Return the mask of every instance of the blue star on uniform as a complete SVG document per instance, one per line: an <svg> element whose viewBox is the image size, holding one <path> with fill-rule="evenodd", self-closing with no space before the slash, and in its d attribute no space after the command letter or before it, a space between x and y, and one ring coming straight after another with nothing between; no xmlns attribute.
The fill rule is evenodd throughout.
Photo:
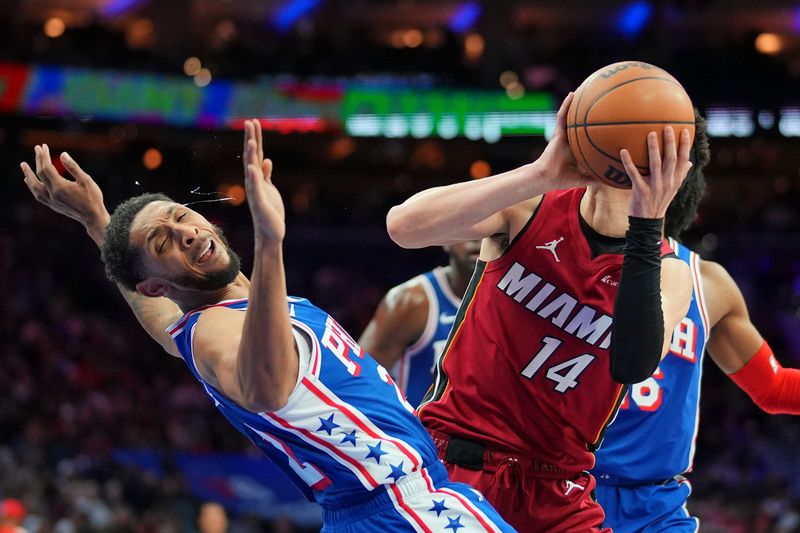
<svg viewBox="0 0 800 533"><path fill-rule="evenodd" d="M391 477L396 482L400 478L407 474L402 469L404 462L400 461L402 462L398 465L391 465L390 463L391 473L386 476L387 479Z"/></svg>
<svg viewBox="0 0 800 533"><path fill-rule="evenodd" d="M436 512L438 518L439 515L440 517L441 512L443 512L449 510L445 505L445 500L435 501L437 500L432 500L433 504L433 508L432 508L427 511L432 512Z"/></svg>
<svg viewBox="0 0 800 533"><path fill-rule="evenodd" d="M370 451L364 459L374 458L379 465L380 463L380 459L382 455L385 455L389 453L381 450L382 442L377 442L379 443L375 446L366 445Z"/></svg>
<svg viewBox="0 0 800 533"><path fill-rule="evenodd" d="M463 528L466 526L463 526L460 522L461 515L457 515L456 519L448 518L449 523L448 526L445 526L444 529L452 529L454 533L457 532L458 527L459 528Z"/></svg>
<svg viewBox="0 0 800 533"><path fill-rule="evenodd" d="M335 414L331 414L327 419L323 419L322 417L318 417L322 425L315 431L326 431L328 435L332 435L332 430L340 426L333 421Z"/></svg>
<svg viewBox="0 0 800 533"><path fill-rule="evenodd" d="M355 435L356 431L355 429L349 433L346 433L342 440L341 439L340 443L350 442L354 447L357 446L356 442L357 438Z"/></svg>

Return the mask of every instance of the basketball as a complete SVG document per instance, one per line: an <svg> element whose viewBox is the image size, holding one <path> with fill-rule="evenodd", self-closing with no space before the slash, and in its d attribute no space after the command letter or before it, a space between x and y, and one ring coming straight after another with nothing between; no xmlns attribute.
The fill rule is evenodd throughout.
<svg viewBox="0 0 800 533"><path fill-rule="evenodd" d="M663 153L663 129L669 125L673 126L677 143L682 129L688 129L693 141L695 130L695 117L692 102L681 84L671 75L660 67L637 61L624 61L605 66L588 77L576 91L568 111L567 122L568 140L580 169L599 181L618 188L631 188L631 183L618 154L623 147L628 150L641 175L649 175L649 162L646 138L650 131L658 132L659 146Z"/></svg>

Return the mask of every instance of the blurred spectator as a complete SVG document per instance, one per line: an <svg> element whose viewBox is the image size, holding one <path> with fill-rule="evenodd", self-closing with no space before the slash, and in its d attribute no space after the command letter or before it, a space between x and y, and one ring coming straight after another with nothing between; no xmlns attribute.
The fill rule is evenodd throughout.
<svg viewBox="0 0 800 533"><path fill-rule="evenodd" d="M206 502L201 505L197 521L198 528L201 533L227 533L228 529L228 521L227 514L223 506L214 502Z"/></svg>
<svg viewBox="0 0 800 533"><path fill-rule="evenodd" d="M280 517L273 521L272 528L273 533L294 533L297 531L295 526L289 518L284 516L285 517Z"/></svg>
<svg viewBox="0 0 800 533"><path fill-rule="evenodd" d="M27 514L24 504L20 500L13 498L7 498L0 501L0 533L28 533L26 529L21 526Z"/></svg>

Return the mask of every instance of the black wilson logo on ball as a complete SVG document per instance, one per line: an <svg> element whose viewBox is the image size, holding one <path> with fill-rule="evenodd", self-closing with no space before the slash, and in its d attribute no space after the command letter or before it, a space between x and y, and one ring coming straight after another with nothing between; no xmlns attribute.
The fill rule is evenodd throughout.
<svg viewBox="0 0 800 533"><path fill-rule="evenodd" d="M631 61L615 65L607 71L600 73L600 76L605 79L609 78L620 72L632 67L638 67L643 69L662 70L658 67L647 63L635 61Z"/></svg>
<svg viewBox="0 0 800 533"><path fill-rule="evenodd" d="M604 174L604 177L609 180L620 185L630 185L630 180L625 172L622 171L611 165L610 164Z"/></svg>

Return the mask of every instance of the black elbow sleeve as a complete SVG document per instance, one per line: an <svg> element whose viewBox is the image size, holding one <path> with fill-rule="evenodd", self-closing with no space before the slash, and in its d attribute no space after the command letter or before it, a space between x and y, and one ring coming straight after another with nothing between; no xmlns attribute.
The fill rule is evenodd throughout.
<svg viewBox="0 0 800 533"><path fill-rule="evenodd" d="M649 219L629 217L630 226L626 236L622 269L615 302L610 351L610 368L612 379L623 384L636 384L651 376L659 364L664 341L664 325L660 289L661 259L661 230L664 219Z"/></svg>

